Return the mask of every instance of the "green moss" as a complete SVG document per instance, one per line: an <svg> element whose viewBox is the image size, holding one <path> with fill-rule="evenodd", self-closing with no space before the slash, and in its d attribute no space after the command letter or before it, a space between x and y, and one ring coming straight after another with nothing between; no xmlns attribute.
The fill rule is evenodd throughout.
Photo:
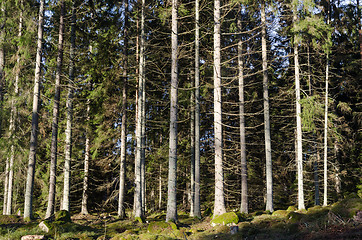
<svg viewBox="0 0 362 240"><path fill-rule="evenodd" d="M289 213L287 210L277 210L276 212L275 210L272 214L272 216L274 216L282 218L287 218L287 217Z"/></svg>
<svg viewBox="0 0 362 240"><path fill-rule="evenodd" d="M21 223L22 221L21 217L20 216L12 215L0 215L0 225L5 225L10 224Z"/></svg>
<svg viewBox="0 0 362 240"><path fill-rule="evenodd" d="M230 225L237 224L239 221L239 219L236 213L232 212L227 212L229 213L225 213L219 216L217 216L211 221L211 225L213 226L220 225Z"/></svg>
<svg viewBox="0 0 362 240"><path fill-rule="evenodd" d="M144 217L135 217L135 221L141 223L145 223L145 221Z"/></svg>
<svg viewBox="0 0 362 240"><path fill-rule="evenodd" d="M295 211L298 209L294 206L289 206L287 209L287 211Z"/></svg>
<svg viewBox="0 0 362 240"><path fill-rule="evenodd" d="M150 233L154 234L165 233L169 233L173 232L177 230L177 227L175 223L171 222L166 222L161 221L157 222L151 222L148 227L147 231Z"/></svg>
<svg viewBox="0 0 362 240"><path fill-rule="evenodd" d="M303 217L303 214L302 213L294 212L290 212L287 217L287 221L292 224L297 223L299 223Z"/></svg>
<svg viewBox="0 0 362 240"><path fill-rule="evenodd" d="M206 217L211 217L213 213L211 208L209 207L204 211L203 216Z"/></svg>
<svg viewBox="0 0 362 240"><path fill-rule="evenodd" d="M338 215L346 220L352 218L356 215L358 211L362 211L362 199L360 198L347 198L343 200L332 205L331 210L333 213Z"/></svg>
<svg viewBox="0 0 362 240"><path fill-rule="evenodd" d="M57 224L62 224L66 223L71 222L70 212L69 214L69 212L65 210L61 210L61 211L56 212L55 217L55 222L59 223Z"/></svg>

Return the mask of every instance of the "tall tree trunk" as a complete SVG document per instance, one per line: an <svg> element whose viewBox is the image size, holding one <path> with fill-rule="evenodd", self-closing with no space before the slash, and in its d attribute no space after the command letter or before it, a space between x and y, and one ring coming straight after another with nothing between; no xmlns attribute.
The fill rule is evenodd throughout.
<svg viewBox="0 0 362 240"><path fill-rule="evenodd" d="M145 0L142 0L141 19L141 31L140 42L139 65L139 79L138 92L137 113L136 120L137 118L136 129L136 139L137 145L136 149L135 170L135 189L134 208L134 212L135 218L143 218L144 214L143 210L142 195L142 185L143 187L142 180L142 151L143 147L142 145L143 141L142 130L142 125L144 121L143 118L144 114L141 112L145 109L143 107L144 101L143 96L144 86L143 82L145 81L145 58L144 54L145 42L145 32L144 28L145 20L145 12L144 14L145 6Z"/></svg>
<svg viewBox="0 0 362 240"><path fill-rule="evenodd" d="M194 83L191 79L191 83L192 89L190 99L191 104L190 119L190 160L191 164L190 168L191 172L190 177L190 217L194 217L194 208L195 188L195 113L194 109L195 97L194 87Z"/></svg>
<svg viewBox="0 0 362 240"><path fill-rule="evenodd" d="M74 82L75 52L74 54L75 48L75 33L76 35L75 28L76 21L75 8L75 1L73 1L72 9L71 24L71 35L70 56L69 71L68 92L66 104L67 110L67 123L65 133L66 137L65 144L65 152L64 175L63 201L62 206L64 210L70 211L70 191L71 169L71 164L72 142L72 132L73 110L73 86Z"/></svg>
<svg viewBox="0 0 362 240"><path fill-rule="evenodd" d="M125 0L124 3L125 12L124 29L124 64L123 79L122 102L122 114L121 137L121 144L120 167L119 200L118 209L118 216L121 218L125 218L125 214L124 199L125 190L126 158L126 152L127 138L126 134L127 124L127 114L126 116L127 110L127 93L128 71L128 0Z"/></svg>
<svg viewBox="0 0 362 240"><path fill-rule="evenodd" d="M328 193L328 166L327 162L328 152L328 89L329 69L329 54L327 54L326 73L325 92L325 102L324 121L324 146L323 144L324 152L324 158L323 156L324 162L324 184L323 206L327 206L328 205L328 201L327 197Z"/></svg>
<svg viewBox="0 0 362 240"><path fill-rule="evenodd" d="M88 187L89 171L90 151L90 141L89 132L88 128L90 120L90 99L87 99L87 126L88 124L86 131L85 152L84 165L84 169L83 188L82 195L81 210L81 214L86 215L88 215Z"/></svg>
<svg viewBox="0 0 362 240"><path fill-rule="evenodd" d="M200 47L200 27L199 22L200 16L199 11L199 0L195 0L195 155L194 178L194 206L193 211L194 211L193 215L196 217L201 218L200 201L200 55L199 51Z"/></svg>
<svg viewBox="0 0 362 240"><path fill-rule="evenodd" d="M299 67L299 63L298 44L296 40L294 40L294 53L295 75L295 80L296 102L296 124L297 122L296 131L296 155L298 183L298 210L305 209L304 201L303 178L303 164L302 141L302 130L301 115L300 92L300 80ZM295 26L297 19L297 7L295 6L293 10L293 22Z"/></svg>
<svg viewBox="0 0 362 240"><path fill-rule="evenodd" d="M226 212L224 200L224 187L223 183L224 179L223 174L223 148L222 144L223 140L222 131L222 101L221 78L221 27L220 4L220 0L215 0L214 3L214 72L213 76L214 80L214 124L215 166L215 190L214 213L214 217L222 214Z"/></svg>
<svg viewBox="0 0 362 240"><path fill-rule="evenodd" d="M7 205L8 195L7 197L8 191L8 187L9 171L9 160L10 159L6 158L5 167L5 172L4 189L4 193L3 210L3 215L6 215L7 209Z"/></svg>
<svg viewBox="0 0 362 240"><path fill-rule="evenodd" d="M170 101L170 126L169 149L168 188L168 195L167 208L166 221L177 221L177 214L176 191L177 169L177 114L178 108L177 109L178 82L178 28L177 24L178 20L178 12L178 0L172 0L172 22L171 45L172 50L171 57L172 61L171 66L171 78Z"/></svg>
<svg viewBox="0 0 362 240"><path fill-rule="evenodd" d="M37 45L36 64L35 73L34 88L33 99L32 122L31 131L30 146L29 159L27 172L26 189L25 193L24 212L24 219L28 219L32 217L32 207L34 178L36 159L37 140L38 130L38 113L40 90L41 63L42 51L43 30L44 8L44 0L40 0L39 16L38 23L38 36Z"/></svg>
<svg viewBox="0 0 362 240"><path fill-rule="evenodd" d="M241 16L239 16L237 20L237 26L239 38L238 41L238 74L239 88L238 86L239 94L239 105L240 137L240 151L241 173L241 200L240 213L248 213L248 195L247 172L246 148L245 135L245 129L244 98L244 73L243 50L242 35L241 33L242 29Z"/></svg>
<svg viewBox="0 0 362 240"><path fill-rule="evenodd" d="M11 214L12 205L13 187L14 162L15 156L14 136L15 136L16 127L15 125L17 117L17 111L16 102L15 98L18 97L19 90L18 85L19 85L20 63L20 46L18 46L16 57L17 62L15 68L14 96L11 103L11 115L9 131L12 139L11 144L11 149L9 165L9 174L7 192L8 190L7 197L7 207L6 214L9 215ZM23 20L23 0L20 0L20 11L18 31L18 36L19 40L22 36Z"/></svg>
<svg viewBox="0 0 362 240"><path fill-rule="evenodd" d="M59 112L60 90L60 85L61 75L63 56L63 46L64 24L64 0L60 0L60 12L59 31L58 48L57 65L55 81L55 93L53 109L52 133L51 146L51 153L50 174L49 187L48 204L46 213L45 218L50 218L54 213L55 206L56 184L56 178L57 156L57 144L58 144L57 140L58 132Z"/></svg>
<svg viewBox="0 0 362 240"><path fill-rule="evenodd" d="M261 12L262 36L262 59L263 65L262 63L263 69L263 91L264 113L264 121L265 143L266 167L266 187L267 191L266 196L266 211L273 212L273 193L272 170L271 146L270 125L269 107L268 84L267 60L266 32L266 24L265 7L265 3L266 2L262 1Z"/></svg>
<svg viewBox="0 0 362 240"><path fill-rule="evenodd" d="M325 83L325 101L324 122L324 147L323 145L324 151L324 191L323 202L323 206L327 206L328 202L328 172L328 166L327 162L328 154L328 94L329 74L329 52L327 52L326 57L326 62ZM327 24L329 27L330 23L330 5L329 0L327 0Z"/></svg>

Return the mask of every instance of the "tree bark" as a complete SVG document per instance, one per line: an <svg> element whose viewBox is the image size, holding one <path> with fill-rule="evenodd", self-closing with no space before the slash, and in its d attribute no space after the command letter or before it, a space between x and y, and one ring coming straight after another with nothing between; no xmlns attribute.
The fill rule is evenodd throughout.
<svg viewBox="0 0 362 240"><path fill-rule="evenodd" d="M86 215L88 215L88 185L89 171L90 151L90 141L88 129L87 127L86 131L85 152L84 165L84 169L83 188L82 195L81 210L81 214ZM87 99L87 123L89 126L90 118L90 99Z"/></svg>
<svg viewBox="0 0 362 240"><path fill-rule="evenodd" d="M53 109L52 133L51 146L51 153L50 174L49 187L48 204L46 213L45 218L50 218L54 213L55 206L56 184L56 178L57 156L57 145L59 114L60 89L61 74L63 57L63 46L64 24L64 0L60 0L60 12L59 31L58 48L57 65L55 81L55 93Z"/></svg>
<svg viewBox="0 0 362 240"><path fill-rule="evenodd" d="M135 189L134 208L134 212L135 218L143 218L144 214L143 210L142 195L143 190L142 178L142 161L143 152L142 154L143 144L142 125L144 122L143 117L144 115L142 111L144 110L143 106L144 102L144 96L143 91L144 91L145 71L145 58L144 54L145 42L145 32L144 28L145 20L145 12L144 14L145 6L145 0L142 0L141 19L140 27L141 29L140 43L139 64L139 74L138 97L137 108L136 139L137 145L136 149L135 170Z"/></svg>
<svg viewBox="0 0 362 240"><path fill-rule="evenodd" d="M191 82L192 89L190 99L191 106L190 117L190 160L191 164L190 169L190 217L194 217L194 208L195 188L195 113L194 109L195 101L195 93L193 89L194 87L194 82L192 81Z"/></svg>
<svg viewBox="0 0 362 240"><path fill-rule="evenodd" d="M220 0L215 0L214 3L214 72L213 76L214 80L214 124L215 158L215 189L214 212L214 217L222 214L226 212L224 198L224 187L223 183L224 179L223 174L223 155L222 144L223 140L222 131L222 102L221 79L221 28L220 5Z"/></svg>
<svg viewBox="0 0 362 240"><path fill-rule="evenodd" d="M294 48L295 80L296 102L296 124L297 122L296 131L296 146L297 146L296 150L297 154L296 155L298 183L298 210L305 209L304 201L303 178L303 164L302 141L302 134L301 115L300 92L300 86L299 61L298 44L296 40L294 40ZM298 8L294 7L293 12L293 21L295 26L297 19L297 9Z"/></svg>
<svg viewBox="0 0 362 240"><path fill-rule="evenodd" d="M169 157L168 180L168 196L167 207L166 222L170 221L177 222L177 213L176 192L177 170L177 115L178 107L177 109L178 97L177 99L178 91L178 29L177 25L178 19L177 13L178 9L178 0L172 0L172 24L171 43L172 53L171 57L172 61L171 66L171 78L170 101L170 126L169 149Z"/></svg>
<svg viewBox="0 0 362 240"><path fill-rule="evenodd" d="M35 75L33 97L32 122L31 131L30 146L29 159L27 173L26 186L24 208L24 219L28 219L32 217L32 208L34 177L36 161L37 138L38 132L38 117L40 89L41 64L42 50L43 30L44 8L44 0L40 0L39 16L38 23L38 32L37 49L36 60Z"/></svg>
<svg viewBox="0 0 362 240"><path fill-rule="evenodd" d="M245 135L245 129L244 98L244 71L243 52L242 33L241 35L242 28L241 17L239 16L237 20L237 26L239 39L238 40L238 74L239 88L238 86L239 94L239 107L240 141L240 151L241 173L241 200L240 213L248 213L248 195L247 172L246 148Z"/></svg>
<svg viewBox="0 0 362 240"><path fill-rule="evenodd" d="M266 167L266 187L267 191L266 196L266 211L273 212L273 193L272 170L271 146L270 125L269 107L268 84L267 60L266 32L266 24L265 7L265 3L266 2L262 1L261 12L262 36L262 59L263 65L262 63L263 71L263 92L264 114L264 121L265 143Z"/></svg>
<svg viewBox="0 0 362 240"><path fill-rule="evenodd" d="M193 215L196 217L201 218L200 201L200 26L199 22L200 16L199 11L199 0L195 0L195 156L194 179L194 206L193 211L194 211Z"/></svg>
<svg viewBox="0 0 362 240"><path fill-rule="evenodd" d="M120 167L120 176L119 195L118 216L121 218L125 218L125 214L124 199L125 190L126 158L126 152L127 138L126 134L127 124L127 99L128 65L128 0L125 0L124 3L125 12L124 29L124 64L123 79L122 102L122 114L121 137L121 144Z"/></svg>
<svg viewBox="0 0 362 240"><path fill-rule="evenodd" d="M324 162L324 182L323 186L324 190L323 201L323 206L327 206L328 205L328 201L327 197L328 193L328 165L327 161L328 153L328 91L329 71L329 55L327 54L326 72L325 91L325 102L324 121L324 143L323 147L324 151L324 158L323 156Z"/></svg>
<svg viewBox="0 0 362 240"><path fill-rule="evenodd" d="M71 169L71 165L72 143L72 134L73 112L73 86L74 82L75 52L74 54L75 48L75 33L76 35L75 28L76 21L75 8L75 1L73 1L72 9L71 24L71 35L70 56L69 71L68 92L66 104L67 110L67 123L65 133L66 137L65 146L65 152L64 175L63 201L62 206L64 210L70 211L70 191Z"/></svg>

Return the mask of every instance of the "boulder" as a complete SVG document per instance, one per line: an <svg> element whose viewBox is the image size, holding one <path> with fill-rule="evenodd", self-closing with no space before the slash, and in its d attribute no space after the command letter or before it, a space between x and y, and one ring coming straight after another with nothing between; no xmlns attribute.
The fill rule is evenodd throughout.
<svg viewBox="0 0 362 240"><path fill-rule="evenodd" d="M43 221L39 223L38 227L43 231L47 233L50 231L50 227L51 228L49 223L45 221Z"/></svg>
<svg viewBox="0 0 362 240"><path fill-rule="evenodd" d="M236 225L239 221L239 219L236 213L232 212L229 212L215 217L211 222L211 224L213 227L217 225L228 225L226 226Z"/></svg>

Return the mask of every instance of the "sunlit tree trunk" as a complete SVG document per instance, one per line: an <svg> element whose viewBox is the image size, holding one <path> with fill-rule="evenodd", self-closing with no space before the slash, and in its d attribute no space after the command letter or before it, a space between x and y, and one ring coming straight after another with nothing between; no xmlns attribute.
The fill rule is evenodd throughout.
<svg viewBox="0 0 362 240"><path fill-rule="evenodd" d="M144 110L143 106L144 102L144 96L143 92L144 90L144 86L143 82L145 81L145 58L144 54L145 42L145 32L144 28L145 20L145 12L144 14L145 6L145 0L142 0L141 19L140 25L141 31L140 42L139 65L139 75L138 94L137 111L136 134L136 139L137 145L136 149L135 170L135 189L134 208L134 212L135 218L143 218L144 214L143 210L142 195L142 185L143 187L142 180L142 152L143 146L142 125L144 121L143 118L144 115L142 111Z"/></svg>
<svg viewBox="0 0 362 240"><path fill-rule="evenodd" d="M193 212L194 210L193 216L201 218L200 201L200 51L200 26L199 22L200 16L199 11L199 0L195 0L195 151L194 182L194 203Z"/></svg>
<svg viewBox="0 0 362 240"><path fill-rule="evenodd" d="M190 168L191 172L190 177L190 217L194 217L194 208L195 188L195 113L194 109L195 97L195 93L192 89L190 100L191 104L190 119L190 160L191 164ZM194 87L194 83L193 81L191 85L193 89Z"/></svg>
<svg viewBox="0 0 362 240"><path fill-rule="evenodd" d="M224 179L223 174L223 157L222 144L223 140L222 131L222 101L221 78L221 27L220 4L220 0L215 0L214 3L214 72L213 76L214 80L214 124L215 166L215 189L214 212L214 217L222 214L226 212L224 200L224 187L223 183Z"/></svg>
<svg viewBox="0 0 362 240"><path fill-rule="evenodd" d="M264 113L264 121L265 143L266 167L266 187L267 191L266 196L266 211L273 212L273 194L272 171L271 145L270 126L269 106L268 85L267 59L266 31L265 2L262 0L261 13L262 35L262 59L263 65L262 63L263 69L263 91Z"/></svg>
<svg viewBox="0 0 362 240"><path fill-rule="evenodd" d="M240 137L240 151L241 173L241 201L240 212L244 213L248 213L248 195L247 172L246 148L245 135L245 126L244 103L244 72L243 51L242 35L241 34L242 28L241 17L239 16L237 20L237 26L239 38L238 41L238 74L239 88L238 86L239 94L239 105Z"/></svg>
<svg viewBox="0 0 362 240"><path fill-rule="evenodd" d="M74 82L75 52L74 54L75 48L75 26L76 22L75 9L75 1L73 1L72 10L71 22L71 26L70 53L69 73L68 90L67 99L66 103L67 111L67 123L65 133L66 137L65 144L65 152L64 175L63 200L62 206L64 210L70 211L70 196L71 164L72 142L72 132L73 110L73 86Z"/></svg>
<svg viewBox="0 0 362 240"><path fill-rule="evenodd" d="M325 100L324 121L324 146L323 144L324 154L323 158L324 166L324 182L323 186L324 190L323 201L323 206L327 206L328 204L328 161L328 133L328 91L329 71L329 57L327 53L326 73L325 92Z"/></svg>
<svg viewBox="0 0 362 240"><path fill-rule="evenodd" d="M169 149L168 188L168 195L167 208L166 221L177 221L177 214L176 191L177 169L177 115L178 107L177 109L178 79L178 39L177 14L178 0L172 0L172 22L171 45L172 50L171 57L171 78L170 101L170 126Z"/></svg>
<svg viewBox="0 0 362 240"><path fill-rule="evenodd" d="M33 99L32 120L31 133L30 144L29 159L27 171L26 188L25 194L24 211L24 219L28 219L32 217L32 205L34 185L34 178L36 159L37 140L38 130L38 110L40 98L40 87L41 65L42 50L43 30L44 8L44 0L40 0L39 16L38 23L38 30L37 49L36 60L35 75L34 86Z"/></svg>
<svg viewBox="0 0 362 240"><path fill-rule="evenodd" d="M50 174L49 187L48 204L46 213L45 218L51 217L54 213L55 205L56 183L56 178L57 156L57 146L58 142L57 140L58 132L59 112L60 90L60 85L61 75L63 56L63 46L64 24L64 2L65 1L61 0L60 3L61 12L60 17L58 48L57 65L55 81L55 93L53 109L52 133L51 146L51 153Z"/></svg>
<svg viewBox="0 0 362 240"><path fill-rule="evenodd" d="M120 167L119 200L118 209L118 215L121 219L125 217L124 197L125 191L125 177L126 171L125 167L126 159L126 152L127 138L126 134L127 124L126 125L127 119L126 111L127 103L127 96L128 60L128 0L125 0L124 3L125 12L124 27L124 55L125 53L124 60L123 84L122 97L122 114L121 137L121 144Z"/></svg>
<svg viewBox="0 0 362 240"><path fill-rule="evenodd" d="M89 171L90 151L90 140L88 126L87 127L86 132L85 149L84 168L83 188L82 195L81 210L81 214L88 215L88 185ZM87 123L89 126L90 116L90 99L87 99Z"/></svg>
<svg viewBox="0 0 362 240"><path fill-rule="evenodd" d="M304 201L303 178L303 165L302 142L302 134L301 115L300 92L300 86L299 61L298 44L296 40L294 40L294 56L295 80L296 102L296 124L297 122L296 131L296 154L298 185L298 210L305 209ZM293 10L293 21L295 26L297 19L297 10L296 5Z"/></svg>
<svg viewBox="0 0 362 240"><path fill-rule="evenodd" d="M8 195L7 197L8 191L8 187L9 171L9 160L10 159L6 158L5 167L5 172L4 189L4 193L3 210L3 215L6 215L7 209L7 205Z"/></svg>

